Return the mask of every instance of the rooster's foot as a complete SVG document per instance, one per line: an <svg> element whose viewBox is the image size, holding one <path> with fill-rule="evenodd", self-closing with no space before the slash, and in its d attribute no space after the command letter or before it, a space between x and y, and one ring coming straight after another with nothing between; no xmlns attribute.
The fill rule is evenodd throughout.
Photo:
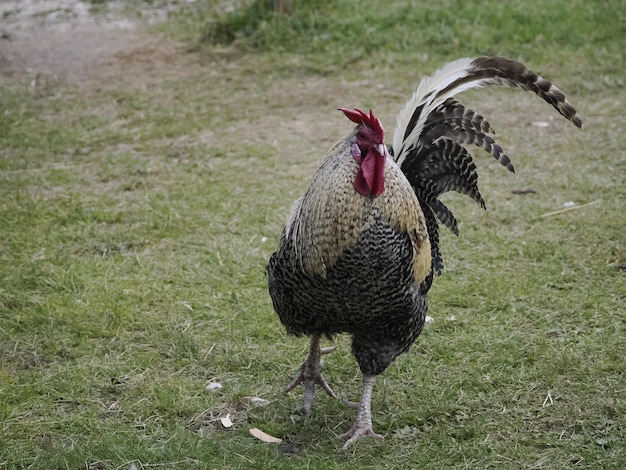
<svg viewBox="0 0 626 470"><path fill-rule="evenodd" d="M286 387L282 391L286 393L292 390L302 383L305 389L304 394L304 401L303 406L306 415L310 415L310 411L314 396L314 385L317 384L331 397L336 398L336 395L327 383L320 370L314 371L307 370L306 364L305 362L299 375Z"/></svg>
<svg viewBox="0 0 626 470"><path fill-rule="evenodd" d="M362 436L368 436L381 439L385 437L382 435L374 432L371 425L360 425L356 422L349 431L339 436L343 438L348 438L348 440L344 443L343 448L344 450L352 445Z"/></svg>
<svg viewBox="0 0 626 470"><path fill-rule="evenodd" d="M316 383L330 396L336 399L336 395L326 381L321 372L324 363L320 359L320 355L329 353L334 351L335 347L319 348L319 337L312 335L310 350L308 355L302 366L299 374L288 386L283 389L283 393L289 392L302 383L305 389L304 394L304 401L303 405L306 416L309 415L314 396L314 387Z"/></svg>
<svg viewBox="0 0 626 470"><path fill-rule="evenodd" d="M383 438L383 436L374 432L373 430L371 416L371 399L373 386L376 376L372 375L363 375L363 387L361 399L357 406L359 410L355 422L352 427L348 432L341 435L342 438L349 438L344 444L342 449L346 449L356 442L362 436L369 436L377 438ZM348 406L354 407L352 402L345 401Z"/></svg>

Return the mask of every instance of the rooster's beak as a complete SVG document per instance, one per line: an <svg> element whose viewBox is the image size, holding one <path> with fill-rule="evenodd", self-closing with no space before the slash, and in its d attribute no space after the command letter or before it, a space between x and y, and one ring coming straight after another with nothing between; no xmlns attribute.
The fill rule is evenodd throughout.
<svg viewBox="0 0 626 470"><path fill-rule="evenodd" d="M386 148L384 144L379 144L375 147L377 152L382 156L386 156L387 153Z"/></svg>

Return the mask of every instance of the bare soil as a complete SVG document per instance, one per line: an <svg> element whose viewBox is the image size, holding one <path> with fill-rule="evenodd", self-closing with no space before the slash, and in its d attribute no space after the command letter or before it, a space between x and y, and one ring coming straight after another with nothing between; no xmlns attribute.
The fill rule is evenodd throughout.
<svg viewBox="0 0 626 470"><path fill-rule="evenodd" d="M190 61L190 55L180 53L184 47L146 30L146 24L162 21L167 15L167 7L151 7L142 11L140 17L127 13L124 1L107 2L98 6L78 0L4 0L0 5L0 78L31 77L34 85L43 80L60 79L81 88L99 87L115 78L125 82L130 79L148 81L156 72L160 77L165 70L181 69L171 66L173 61Z"/></svg>

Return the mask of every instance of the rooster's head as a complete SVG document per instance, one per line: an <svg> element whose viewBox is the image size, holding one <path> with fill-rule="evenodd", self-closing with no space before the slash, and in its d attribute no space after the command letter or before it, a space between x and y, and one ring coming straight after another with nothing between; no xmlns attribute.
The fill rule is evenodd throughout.
<svg viewBox="0 0 626 470"><path fill-rule="evenodd" d="M370 109L369 114L359 109L352 110L345 108L339 108L348 119L358 124L354 136L354 142L352 146L352 156L360 166L355 178L354 187L357 192L365 196L378 196L384 191L384 169L387 152L384 143L384 130L380 122Z"/></svg>

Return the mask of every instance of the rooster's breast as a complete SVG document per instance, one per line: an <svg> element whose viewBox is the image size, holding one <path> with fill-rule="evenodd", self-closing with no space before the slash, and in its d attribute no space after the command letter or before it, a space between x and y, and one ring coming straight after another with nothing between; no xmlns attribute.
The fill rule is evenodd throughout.
<svg viewBox="0 0 626 470"><path fill-rule="evenodd" d="M307 272L298 261L296 248L290 240L286 239L277 252L271 257L268 269L270 295L280 319L290 333L298 335L306 334L331 335L344 332L354 334L377 331L384 336L384 331L411 322L417 289L413 273L413 242L408 234L398 232L387 222L374 216L368 220L369 226L361 232L355 243L344 251L331 266L327 267L325 275Z"/></svg>

